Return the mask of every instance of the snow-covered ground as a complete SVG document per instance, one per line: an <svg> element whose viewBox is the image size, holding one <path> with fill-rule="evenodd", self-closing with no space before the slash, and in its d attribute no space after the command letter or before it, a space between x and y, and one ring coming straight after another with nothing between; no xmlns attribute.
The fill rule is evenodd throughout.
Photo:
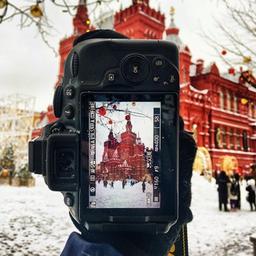
<svg viewBox="0 0 256 256"><path fill-rule="evenodd" d="M127 207L134 208L159 208L161 202L153 202L153 185L146 182L145 185L145 190L143 193L142 186L142 182L138 182L131 186L131 181L127 179L127 183L123 189L122 185L122 181L115 181L112 188L109 183L105 188L102 180L100 183L96 182L96 196L91 198L90 200L95 200L96 204L96 208L129 208Z"/></svg>
<svg viewBox="0 0 256 256"><path fill-rule="evenodd" d="M64 205L61 193L49 191L40 177L35 188L18 188L6 186L0 186L0 256L58 256L63 248L68 235L75 229L69 219L67 209ZM193 199L192 208L194 215L194 221L188 225L190 256L248 256L252 255L252 246L249 240L250 235L256 232L256 212L250 212L248 203L245 200L245 186L242 187L242 210L237 212L219 212L218 208L216 187L214 183L210 183L200 176L194 173L193 182Z"/></svg>
<svg viewBox="0 0 256 256"><path fill-rule="evenodd" d="M6 186L0 186L0 256L55 256L59 255L69 234L74 230L73 225L69 219L68 211L63 202L63 197L60 193L49 191L41 177L37 181L37 186L33 188L12 187Z"/></svg>
<svg viewBox="0 0 256 256"><path fill-rule="evenodd" d="M214 179L210 184L207 180L195 173L194 172L192 183L192 209L194 216L193 221L188 225L189 241L190 248L189 249L191 256L248 256L253 255L253 247L249 239L252 234L256 234L256 212L251 212L249 205L245 198L247 194L245 190L245 181L241 186L241 210L236 212L219 212L218 207L218 195Z"/></svg>

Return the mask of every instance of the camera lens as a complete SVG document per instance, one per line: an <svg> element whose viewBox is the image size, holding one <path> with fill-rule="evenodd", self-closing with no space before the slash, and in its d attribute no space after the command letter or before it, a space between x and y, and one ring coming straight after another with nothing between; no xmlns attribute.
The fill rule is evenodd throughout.
<svg viewBox="0 0 256 256"><path fill-rule="evenodd" d="M124 58L121 64L121 67L122 73L125 79L131 82L136 83L144 81L147 77L149 73L150 65L148 60L142 55L136 54L131 54L133 55L129 55Z"/></svg>

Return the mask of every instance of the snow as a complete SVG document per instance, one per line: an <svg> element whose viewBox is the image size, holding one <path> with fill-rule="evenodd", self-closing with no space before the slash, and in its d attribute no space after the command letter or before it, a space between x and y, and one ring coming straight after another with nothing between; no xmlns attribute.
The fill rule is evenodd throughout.
<svg viewBox="0 0 256 256"><path fill-rule="evenodd" d="M245 199L246 198L245 181L241 186L241 210L234 212L220 212L218 209L218 198L217 189L214 178L211 183L196 173L194 173L192 183L192 209L194 217L193 221L188 225L189 245L190 256L244 256L253 255L253 249L252 244L249 240L250 236L256 233L256 212L251 212L248 204Z"/></svg>
<svg viewBox="0 0 256 256"><path fill-rule="evenodd" d="M223 78L238 84L239 83L239 79L241 75L240 73L241 72L235 74L235 75L227 73L222 73L221 76Z"/></svg>
<svg viewBox="0 0 256 256"><path fill-rule="evenodd" d="M200 90L199 90L191 85L190 86L191 91L192 91L202 94L207 94L208 93L208 89Z"/></svg>
<svg viewBox="0 0 256 256"><path fill-rule="evenodd" d="M16 187L4 186L0 186L0 206L0 256L52 256L59 255L63 248L69 234L75 230L69 218L68 211L63 202L63 196L59 193L53 192L48 189L40 177L37 181L37 186L33 188Z"/></svg>
<svg viewBox="0 0 256 256"><path fill-rule="evenodd" d="M145 192L142 191L142 182L137 183L132 186L130 180L127 180L127 183L123 189L122 186L122 181L115 181L112 188L109 183L105 188L102 180L100 183L96 182L96 195L95 200L96 204L96 208L128 208L128 206L131 208L159 208L160 204L159 202L153 202L153 184L145 183ZM94 197L91 197L92 201Z"/></svg>
<svg viewBox="0 0 256 256"><path fill-rule="evenodd" d="M53 192L49 190L41 178L37 178L37 185L33 188L29 188L13 187L1 185L0 188L0 256L58 256L62 250L69 234L75 230L68 216L68 211L63 202L63 196L58 192ZM217 194L215 182L210 183L200 175L194 173L192 182L193 194L192 208L194 216L194 220L188 225L190 256L245 256L252 255L252 245L248 238L256 231L256 212L249 211L249 205L245 200L246 195L245 188L245 184L241 185L242 210L235 212L218 212Z"/></svg>

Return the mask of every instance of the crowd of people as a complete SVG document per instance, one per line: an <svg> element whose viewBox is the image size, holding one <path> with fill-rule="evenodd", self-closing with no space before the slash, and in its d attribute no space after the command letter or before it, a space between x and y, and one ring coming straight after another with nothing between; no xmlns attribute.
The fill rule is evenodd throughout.
<svg viewBox="0 0 256 256"><path fill-rule="evenodd" d="M219 205L219 210L222 211L222 210L227 211L235 211L241 209L241 188L240 183L242 179L239 174L234 172L233 176L228 176L225 171L219 171L221 172L217 172L215 177L216 179L216 183L218 187L217 189L218 193ZM256 192L255 179L252 177L247 177L245 178L246 182L246 188L247 194L246 199L249 204L251 212L252 211L256 211ZM230 206L230 208L228 208L228 203Z"/></svg>

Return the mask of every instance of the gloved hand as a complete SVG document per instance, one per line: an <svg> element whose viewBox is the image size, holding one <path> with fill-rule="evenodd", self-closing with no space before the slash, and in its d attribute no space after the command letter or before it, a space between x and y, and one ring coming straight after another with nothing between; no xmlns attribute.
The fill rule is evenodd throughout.
<svg viewBox="0 0 256 256"><path fill-rule="evenodd" d="M182 226L192 220L192 214L190 209L191 199L191 186L192 168L197 148L193 137L188 132L184 131L184 124L182 119L180 119L180 136L179 159L180 157L179 166L180 170L179 181L179 217L177 223L165 234L161 234L155 235L139 233L105 232L90 232L74 223L81 232L81 236L78 242L74 240L68 241L66 247L70 243L74 243L71 247L83 249L86 247L88 249L88 243L90 246L90 250L87 250L85 254L74 254L72 250L67 254L63 251L62 256L76 255L77 256L81 255L100 256L117 256L121 255L126 256L163 256L167 254L169 248L175 241L179 233ZM85 244L81 243L83 237ZM114 248L109 248L110 245ZM65 248L67 253L68 249ZM111 249L114 251L108 251Z"/></svg>

